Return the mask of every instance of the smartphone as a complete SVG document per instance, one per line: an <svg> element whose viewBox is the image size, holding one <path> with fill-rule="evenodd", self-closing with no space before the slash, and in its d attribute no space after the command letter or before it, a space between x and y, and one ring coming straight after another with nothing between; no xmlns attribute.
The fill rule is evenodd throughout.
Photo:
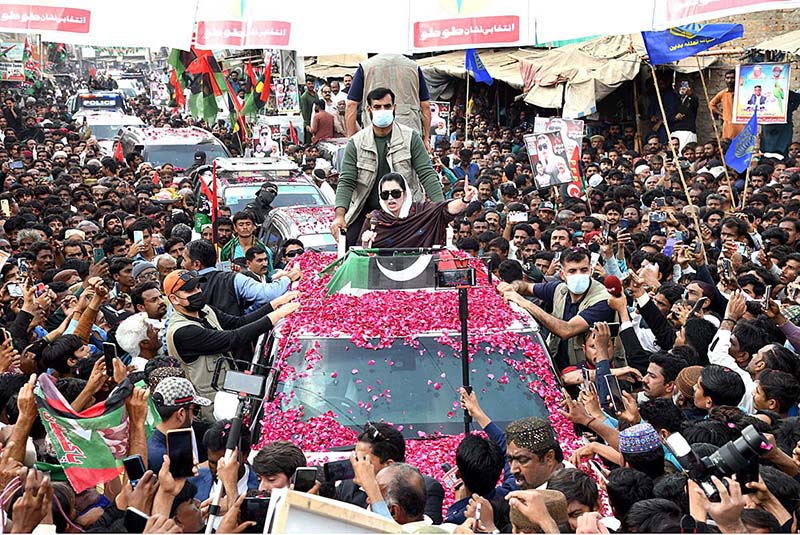
<svg viewBox="0 0 800 535"><path fill-rule="evenodd" d="M668 238L665 245L663 249L663 254L667 256L667 257L671 257L674 251L675 246L677 242L675 238Z"/></svg>
<svg viewBox="0 0 800 535"><path fill-rule="evenodd" d="M101 247L94 247L93 250L93 260L95 264L98 264L104 257L105 256L104 251Z"/></svg>
<svg viewBox="0 0 800 535"><path fill-rule="evenodd" d="M562 254L561 251L556 251L555 253L554 251L554 256L553 260L557 262L560 261L561 255Z"/></svg>
<svg viewBox="0 0 800 535"><path fill-rule="evenodd" d="M620 323L614 322L607 324L609 328L611 338L617 337L619 335L620 327Z"/></svg>
<svg viewBox="0 0 800 535"><path fill-rule="evenodd" d="M702 242L698 240L698 241L695 242L694 247L693 254L697 255L701 254L702 250Z"/></svg>
<svg viewBox="0 0 800 535"><path fill-rule="evenodd" d="M0 345L4 344L10 337L10 335L8 331L4 328L0 328Z"/></svg>
<svg viewBox="0 0 800 535"><path fill-rule="evenodd" d="M133 239L134 243L139 243L144 241L144 238L143 231L135 230L133 233Z"/></svg>
<svg viewBox="0 0 800 535"><path fill-rule="evenodd" d="M722 262L723 276L727 279L731 279L732 277L732 265L730 260L726 258L723 258Z"/></svg>
<svg viewBox="0 0 800 535"><path fill-rule="evenodd" d="M18 270L20 274L20 276L24 277L27 276L29 269L28 265L26 260L22 259L18 259Z"/></svg>
<svg viewBox="0 0 800 535"><path fill-rule="evenodd" d="M701 311L708 299L707 297L700 297L695 303L690 313L690 317L692 317L696 314Z"/></svg>
<svg viewBox="0 0 800 535"><path fill-rule="evenodd" d="M604 376L610 394L612 406L616 412L621 412L625 410L624 404L624 400L618 380L613 374L608 374Z"/></svg>
<svg viewBox="0 0 800 535"><path fill-rule="evenodd" d="M7 285L7 289L10 296L15 298L19 297L23 297L23 292L22 285L17 283L12 283Z"/></svg>
<svg viewBox="0 0 800 535"><path fill-rule="evenodd" d="M527 222L528 220L528 216L526 212L511 212L508 217L510 222L514 223Z"/></svg>
<svg viewBox="0 0 800 535"><path fill-rule="evenodd" d="M117 352L117 346L113 343L107 342L103 342L103 349L106 368L106 373L109 377L113 377L114 373L114 359L118 357Z"/></svg>
<svg viewBox="0 0 800 535"><path fill-rule="evenodd" d="M24 163L22 161L18 160L14 160L9 163L9 169L21 169L24 167Z"/></svg>
<svg viewBox="0 0 800 535"><path fill-rule="evenodd" d="M619 229L620 231L624 230L627 231L629 227L629 223L627 219L623 218L619 220Z"/></svg>
<svg viewBox="0 0 800 535"><path fill-rule="evenodd" d="M767 255L769 254L771 243L769 240L765 240L767 241L764 241L762 246L764 254Z"/></svg>
<svg viewBox="0 0 800 535"><path fill-rule="evenodd" d="M763 298L762 297L761 306L762 310L766 311L769 307L771 293L772 289L772 285L766 285L766 287Z"/></svg>
<svg viewBox="0 0 800 535"><path fill-rule="evenodd" d="M461 481L457 474L458 472L458 467L454 466L447 471L444 476L443 481L444 485L449 489L453 489Z"/></svg>
<svg viewBox="0 0 800 535"><path fill-rule="evenodd" d="M301 492L308 492L316 484L317 470L315 467L298 467L295 471L292 477L293 490Z"/></svg>
<svg viewBox="0 0 800 535"><path fill-rule="evenodd" d="M256 496L254 497L246 497L243 501L240 510L239 520L241 524L249 520L257 523L246 531L249 533L263 533L265 525L267 512L269 507L270 499L268 496Z"/></svg>
<svg viewBox="0 0 800 535"><path fill-rule="evenodd" d="M676 231L674 237L675 241L678 242L683 242L683 232L681 231Z"/></svg>
<svg viewBox="0 0 800 535"><path fill-rule="evenodd" d="M124 521L124 525L128 533L144 533L149 517L149 516L134 507L128 507L125 513Z"/></svg>
<svg viewBox="0 0 800 535"><path fill-rule="evenodd" d="M666 206L666 202L665 197L656 197L654 200L656 204L657 207L664 207Z"/></svg>
<svg viewBox="0 0 800 535"><path fill-rule="evenodd" d="M742 256L746 256L748 251L747 245L744 243L740 242L736 242L737 249L736 252Z"/></svg>
<svg viewBox="0 0 800 535"><path fill-rule="evenodd" d="M610 227L608 223L603 224L602 234L602 238L604 243L607 243L609 236L610 231Z"/></svg>
<svg viewBox="0 0 800 535"><path fill-rule="evenodd" d="M329 462L323 465L323 472L326 481L331 482L353 479L355 476L352 465L349 459Z"/></svg>
<svg viewBox="0 0 800 535"><path fill-rule="evenodd" d="M583 388L584 391L588 392L591 390L590 386L592 381L591 380L591 375L590 370L586 368L582 368Z"/></svg>
<svg viewBox="0 0 800 535"><path fill-rule="evenodd" d="M35 296L38 297L45 293L47 289L47 288L44 283L38 283L35 288Z"/></svg>
<svg viewBox="0 0 800 535"><path fill-rule="evenodd" d="M123 458L123 465L129 480L134 488L137 482L142 478L146 470L141 455L136 454Z"/></svg>
<svg viewBox="0 0 800 535"><path fill-rule="evenodd" d="M653 211L650 215L650 219L649 219L651 223L662 223L666 221L666 213L662 211Z"/></svg>
<svg viewBox="0 0 800 535"><path fill-rule="evenodd" d="M166 435L167 443L167 451L170 461L170 472L174 478L188 478L193 476L193 468L197 458L197 448L194 433L192 428L169 430Z"/></svg>
<svg viewBox="0 0 800 535"><path fill-rule="evenodd" d="M5 217L9 217L11 215L9 203L8 199L0 199L0 210Z"/></svg>

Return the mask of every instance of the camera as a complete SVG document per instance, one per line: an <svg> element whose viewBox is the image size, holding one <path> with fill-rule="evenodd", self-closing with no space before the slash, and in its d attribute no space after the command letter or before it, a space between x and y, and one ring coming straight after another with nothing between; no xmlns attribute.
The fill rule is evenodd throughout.
<svg viewBox="0 0 800 535"><path fill-rule="evenodd" d="M470 267L471 268L462 268L441 270L437 270L436 275L436 288L459 288L476 286L475 269Z"/></svg>
<svg viewBox="0 0 800 535"><path fill-rule="evenodd" d="M741 437L725 444L712 454L701 458L693 451L687 441L678 433L671 434L666 440L666 445L674 455L688 477L699 484L711 501L719 501L719 494L711 479L712 475L721 479L735 475L743 493L753 492L745 486L749 482L758 481L759 471L758 458L769 452L773 447L762 433L756 430L752 424L742 430Z"/></svg>

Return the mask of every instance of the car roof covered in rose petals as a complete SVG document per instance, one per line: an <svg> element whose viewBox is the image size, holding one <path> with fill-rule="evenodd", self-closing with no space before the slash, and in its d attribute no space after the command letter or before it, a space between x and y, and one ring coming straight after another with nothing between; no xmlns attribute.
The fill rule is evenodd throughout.
<svg viewBox="0 0 800 535"><path fill-rule="evenodd" d="M331 274L319 275L336 257L332 254L308 252L294 259L305 274L299 285L301 308L281 322L275 329L268 364L273 367L267 382L271 397L261 412L259 447L276 440L292 440L317 461L342 457L328 452L338 447L352 446L366 421L385 421L396 426L408 439L406 459L427 474L442 479L441 463L455 464L454 453L463 435L463 424L457 390L461 383L458 302L456 290L371 291L359 296L342 293L327 295L325 286ZM489 416L500 422L524 416L539 416L549 418L567 455L582 445L570 422L557 411L563 398L535 322L527 314L509 307L488 280L484 269L478 272L478 286L468 289L470 304L469 329L471 382ZM476 269L483 266L475 259Z"/></svg>
<svg viewBox="0 0 800 535"><path fill-rule="evenodd" d="M137 129L137 136L139 139L148 143L157 143L161 145L168 145L172 144L181 145L192 144L213 143L218 141L210 132L201 128L192 126L179 128L169 127L150 127Z"/></svg>

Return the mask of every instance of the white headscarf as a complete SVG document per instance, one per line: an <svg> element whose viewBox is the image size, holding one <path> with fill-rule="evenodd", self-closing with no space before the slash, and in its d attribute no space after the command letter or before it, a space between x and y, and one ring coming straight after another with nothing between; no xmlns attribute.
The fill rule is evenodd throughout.
<svg viewBox="0 0 800 535"><path fill-rule="evenodd" d="M408 185L408 181L404 177L405 193L404 201L401 207L399 215L397 217L401 219L408 217L413 201L412 193ZM379 202L381 207L384 212L391 214L391 210L387 207L387 202L379 197ZM379 192L383 182L383 178L379 183ZM385 181L395 181L394 176Z"/></svg>

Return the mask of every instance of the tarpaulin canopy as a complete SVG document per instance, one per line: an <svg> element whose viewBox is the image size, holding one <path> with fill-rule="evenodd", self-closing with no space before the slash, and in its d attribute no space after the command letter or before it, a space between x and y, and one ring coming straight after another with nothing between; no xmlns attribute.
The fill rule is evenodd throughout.
<svg viewBox="0 0 800 535"><path fill-rule="evenodd" d="M794 31L788 32L766 40L759 43L752 47L757 50L777 51L781 51L797 55L800 54L800 30L796 30Z"/></svg>
<svg viewBox="0 0 800 535"><path fill-rule="evenodd" d="M273 48L295 50L304 55L342 54L367 51L402 53L480 48L521 47L590 36L626 34L706 21L718 17L763 10L800 7L800 0L607 0L560 0L554 3L535 0L400 0L379 3L379 11L374 20L352 14L363 11L363 3L346 0L332 9L327 1L309 0L302 5L262 0L223 1L219 0L141 0L121 10L119 2L104 0L29 0L25 2L0 2L0 31L39 34L47 41L102 46L172 47L187 50L193 43L203 49L250 49Z"/></svg>
<svg viewBox="0 0 800 535"><path fill-rule="evenodd" d="M318 78L330 79L331 78L341 78L346 74L353 75L359 64L367 59L367 54L351 54L347 55L338 55L306 57L304 67L304 72Z"/></svg>

